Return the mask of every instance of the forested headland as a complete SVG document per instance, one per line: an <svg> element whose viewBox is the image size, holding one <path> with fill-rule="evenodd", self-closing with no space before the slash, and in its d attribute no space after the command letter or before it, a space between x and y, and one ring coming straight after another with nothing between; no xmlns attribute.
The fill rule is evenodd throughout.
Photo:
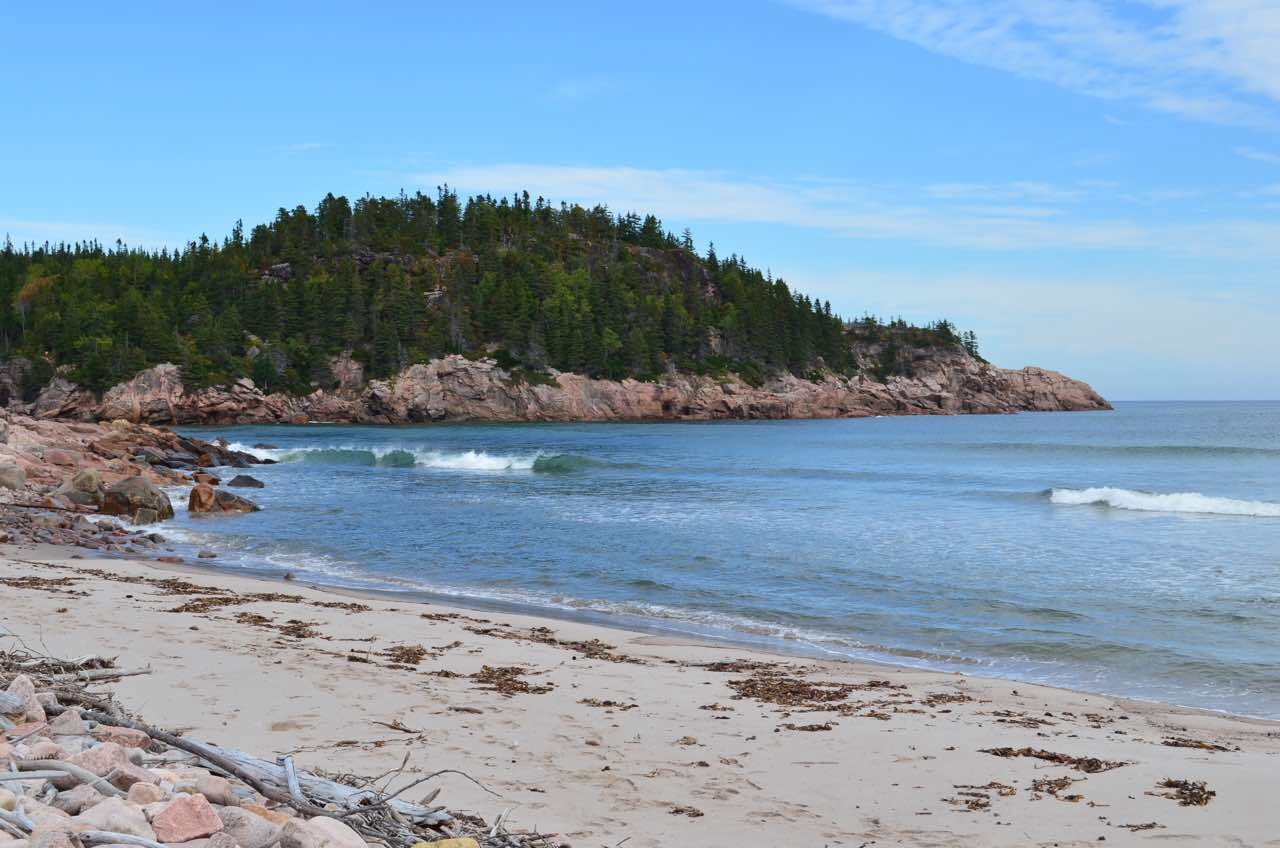
<svg viewBox="0 0 1280 848"><path fill-rule="evenodd" d="M274 220L246 231L239 222L220 243L203 236L179 249L148 250L91 243L15 246L7 240L0 254L0 356L30 359L23 392L36 392L59 367L75 382L100 391L160 362L176 363L189 386L220 385L246 375L266 391L307 392L332 382L328 361L348 350L373 378L391 375L410 364L452 354L493 357L521 379L538 382L548 367L597 377L653 379L672 371L708 374L734 372L753 383L781 370L812 379L865 372L876 380L911 370L906 348L963 346L976 356L976 339L943 320L924 327L865 316L851 322L738 256L696 252L690 232L674 235L655 217L530 199L530 195L461 198L446 187L433 196L420 194L350 200L329 194L314 208L280 209ZM871 365L852 351L856 343L877 350Z"/></svg>

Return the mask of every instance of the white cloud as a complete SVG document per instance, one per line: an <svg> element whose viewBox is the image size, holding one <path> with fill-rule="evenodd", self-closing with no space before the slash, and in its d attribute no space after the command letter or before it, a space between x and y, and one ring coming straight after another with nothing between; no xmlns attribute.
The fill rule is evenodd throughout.
<svg viewBox="0 0 1280 848"><path fill-rule="evenodd" d="M926 190L931 195L938 198L997 201L1010 200L1025 200L1048 203L1074 201L1082 198L1085 193L1079 190L1060 188L1047 183L1027 181L1017 181L998 185L966 183L945 183L928 186Z"/></svg>
<svg viewBox="0 0 1280 848"><path fill-rule="evenodd" d="M1057 85L1073 92L1106 99L1130 101L1187 118L1218 123L1270 127L1280 127L1280 5L1272 0L1138 0L1125 4L1078 0L855 0L791 0L795 5L841 20L861 24L942 55Z"/></svg>
<svg viewBox="0 0 1280 848"><path fill-rule="evenodd" d="M1272 165L1280 165L1280 153L1276 153L1260 150L1246 146L1240 146L1233 149L1238 156Z"/></svg>
<svg viewBox="0 0 1280 848"><path fill-rule="evenodd" d="M1121 218L1090 218L1053 208L1015 204L976 204L965 201L990 198L978 184L949 184L938 198L938 186L921 190L870 187L847 181L742 179L725 173L685 169L509 164L462 166L413 177L421 186L448 184L466 192L488 192L499 196L524 189L552 200L607 205L616 211L652 212L666 219L680 221L712 220L779 224L821 230L856 239L905 241L941 247L1001 251L1028 251L1046 249L1151 251L1179 255L1264 259L1280 257L1280 222L1243 219L1187 223L1150 223ZM1073 192L1034 182L1013 183L1024 192L1073 197Z"/></svg>

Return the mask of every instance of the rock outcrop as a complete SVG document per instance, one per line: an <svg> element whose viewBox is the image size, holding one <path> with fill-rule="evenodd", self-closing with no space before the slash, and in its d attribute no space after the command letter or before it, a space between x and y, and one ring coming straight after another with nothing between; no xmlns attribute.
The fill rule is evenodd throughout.
<svg viewBox="0 0 1280 848"><path fill-rule="evenodd" d="M784 374L757 386L732 375L719 377L675 373L657 382L596 380L579 374L554 372L532 382L492 361L453 356L407 367L392 379L364 382L361 366L346 355L331 362L337 388L300 396L264 393L245 377L226 387L187 390L176 365L160 364L107 391L101 400L59 376L24 410L37 417L88 420L123 420L153 424L255 423L289 422L402 423L445 421L601 421L823 418L927 414L993 413L1110 409L1109 403L1085 383L1043 368L1000 369L957 349L915 350L909 376L894 376L882 381L866 376L846 377L829 373L814 381Z"/></svg>

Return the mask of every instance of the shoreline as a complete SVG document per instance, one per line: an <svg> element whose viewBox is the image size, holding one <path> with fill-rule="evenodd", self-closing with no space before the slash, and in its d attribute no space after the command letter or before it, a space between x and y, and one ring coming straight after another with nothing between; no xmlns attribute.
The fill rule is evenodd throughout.
<svg viewBox="0 0 1280 848"><path fill-rule="evenodd" d="M850 660L813 660L763 650L513 612L478 612L461 606L229 572L211 565L100 557L77 548L3 546L3 577L62 578L70 582L4 589L0 618L11 631L66 653L118 652L129 666L150 665L153 671L115 684L122 701L156 724L189 728L193 735L257 752L294 751L301 765L369 774L394 768L408 752L419 770L460 767L502 796L497 799L460 779L445 786L452 807L490 818L509 806L514 824L560 833L571 845L661 846L675 839L711 845L747 844L765 835L795 844L1014 845L1140 844L1179 836L1196 844L1270 844L1280 819L1268 812L1269 782L1280 753L1280 723L1011 681ZM1156 785L1167 778L1205 781L1217 794L1208 806L1181 806ZM182 576L178 590L149 583ZM1068 759L1045 762L1023 749Z"/></svg>
<svg viewBox="0 0 1280 848"><path fill-rule="evenodd" d="M1164 709L1280 726L1280 717L1270 717L1052 683L1020 677L983 673L872 657L844 655L818 648L788 650L787 640L725 631L723 636L681 630L676 626L664 626L661 619L587 609L545 607L477 596L437 592L427 588L385 589L345 586L311 578L291 580L269 574L266 569L218 567L215 560L186 559L183 563L167 563L139 558L159 571L183 574L241 577L278 588L294 586L350 599L408 603L466 613L488 613L562 624L577 624L614 631L621 635L670 640L669 644L768 655L783 660L794 660L945 675L954 675L986 681L1030 685L1066 693L1097 696ZM175 542L194 552L202 546ZM135 559L127 555L119 555L124 559Z"/></svg>

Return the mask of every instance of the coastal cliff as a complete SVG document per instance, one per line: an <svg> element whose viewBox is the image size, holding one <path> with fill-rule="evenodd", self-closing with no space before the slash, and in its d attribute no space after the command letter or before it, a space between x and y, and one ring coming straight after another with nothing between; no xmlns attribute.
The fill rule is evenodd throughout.
<svg viewBox="0 0 1280 848"><path fill-rule="evenodd" d="M177 365L158 364L107 390L101 397L62 376L55 376L30 404L15 404L15 408L36 417L82 420L123 420L156 424L323 422L396 424L447 421L615 421L823 418L926 414L999 413L1111 409L1107 401L1085 383L1043 368L1001 369L957 348L916 350L909 376L891 376L882 381L863 375L849 377L828 373L806 379L783 373L753 385L736 375L673 374L656 381L594 379L577 373L550 371L536 374L500 367L494 359L471 359L456 355L409 366L389 379L365 380L362 365L347 355L330 360L331 386L305 395L265 393L247 376L222 387L192 389L185 385Z"/></svg>

